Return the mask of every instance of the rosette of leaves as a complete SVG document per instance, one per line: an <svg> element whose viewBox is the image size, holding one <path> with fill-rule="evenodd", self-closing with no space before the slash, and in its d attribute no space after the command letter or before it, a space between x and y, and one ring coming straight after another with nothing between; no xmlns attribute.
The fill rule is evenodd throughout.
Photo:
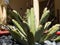
<svg viewBox="0 0 60 45"><path fill-rule="evenodd" d="M9 30L14 39L16 39L19 42L22 43L23 45L35 45L35 42L41 43L44 42L45 40L51 40L55 36L55 32L60 29L59 27L60 27L60 24L56 24L52 26L50 29L49 26L51 25L52 22L50 21L47 22L47 20L49 16L50 10L47 9L47 7L43 10L43 13L40 20L40 22L39 22L40 24L39 25L38 28L36 29L36 25L35 22L36 20L35 20L35 16L34 16L34 9L32 8L31 9L27 9L27 12L26 15L27 15L27 19L26 19L27 21L25 21L16 10L8 11L8 13L10 16L14 25L14 26L8 25L9 28ZM44 33L47 30L49 31L47 33ZM16 26L14 27L14 26ZM56 38L56 37L55 38Z"/></svg>

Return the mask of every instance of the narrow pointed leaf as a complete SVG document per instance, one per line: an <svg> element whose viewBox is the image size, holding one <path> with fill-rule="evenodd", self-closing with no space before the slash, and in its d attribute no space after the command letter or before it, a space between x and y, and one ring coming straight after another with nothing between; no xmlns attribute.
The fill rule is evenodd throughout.
<svg viewBox="0 0 60 45"><path fill-rule="evenodd" d="M42 16L40 20L40 24L43 24L43 26L46 22L49 16L50 11L49 10L45 11L42 15Z"/></svg>
<svg viewBox="0 0 60 45"><path fill-rule="evenodd" d="M20 31L26 36L27 36L20 24L15 20L13 18L12 20L15 25L19 30Z"/></svg>

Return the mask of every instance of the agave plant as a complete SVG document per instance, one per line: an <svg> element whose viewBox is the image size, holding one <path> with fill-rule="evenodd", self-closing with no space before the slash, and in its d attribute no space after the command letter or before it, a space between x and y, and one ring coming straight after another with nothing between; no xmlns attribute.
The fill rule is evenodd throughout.
<svg viewBox="0 0 60 45"><path fill-rule="evenodd" d="M56 38L55 36L55 32L60 29L59 26L60 28L60 24L56 24L50 28L48 27L50 26L52 22L50 21L47 22L47 20L49 16L50 10L47 10L47 6L43 11L43 13L39 22L37 23L40 23L37 29L36 28L35 19L34 12L34 8L28 9L27 8L26 16L27 14L27 19L26 20L28 21L25 21L16 10L11 10L13 11L9 10L8 9L8 13L12 19L12 21L14 25L15 26L8 25L9 29L10 32L14 39L16 39L18 42L23 44L24 45L35 45L35 42L41 43L45 41L46 40L50 40L55 37ZM49 31L47 33L43 33L47 30ZM56 40L56 39L55 39L55 40Z"/></svg>

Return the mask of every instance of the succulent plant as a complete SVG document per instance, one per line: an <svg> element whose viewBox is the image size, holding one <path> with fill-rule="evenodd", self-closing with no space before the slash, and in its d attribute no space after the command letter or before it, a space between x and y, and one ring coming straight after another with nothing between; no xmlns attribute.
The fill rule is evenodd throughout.
<svg viewBox="0 0 60 45"><path fill-rule="evenodd" d="M33 8L29 9L28 8L26 13L27 17L27 21L24 20L16 10L8 11L8 13L12 19L12 21L14 25L15 26L8 25L8 26L10 30L9 30L14 39L16 39L16 40L24 45L35 45L35 42L41 43L45 41L46 40L50 40L56 35L54 35L56 31L60 29L59 26L60 28L60 24L57 24L53 25L50 29L49 26L50 26L52 22L50 21L47 22L47 20L49 16L50 10L47 10L47 6L43 11L43 13L39 23L40 23L36 31L36 27L35 20L36 22L34 14L34 9ZM47 30L47 32L45 34L44 32Z"/></svg>

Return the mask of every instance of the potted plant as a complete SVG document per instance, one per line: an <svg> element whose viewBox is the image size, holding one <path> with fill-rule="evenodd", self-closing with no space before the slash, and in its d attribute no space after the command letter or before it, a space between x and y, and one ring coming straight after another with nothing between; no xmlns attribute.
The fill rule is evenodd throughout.
<svg viewBox="0 0 60 45"><path fill-rule="evenodd" d="M14 38L15 39L20 43L22 43L24 45L36 45L34 44L38 45L41 44L45 41L48 40L52 40L53 37L55 42L57 39L54 38L56 38L55 33L56 31L60 29L59 26L60 28L60 24L57 24L53 26L50 28L48 27L51 25L52 21L48 21L47 23L47 20L49 16L50 10L47 9L47 7L45 8L41 17L41 19L39 19L39 5L38 0L33 0L33 8L29 9L27 9L26 16L27 14L26 18L27 16L26 20L23 19L16 10L9 10L7 11L9 15L10 18L15 26L8 25L8 26L10 30L8 30L12 33L11 34ZM40 20L40 21L39 22L39 20Z"/></svg>
<svg viewBox="0 0 60 45"><path fill-rule="evenodd" d="M28 9L27 8L26 16L27 14L27 19L25 20L22 18L16 10L11 10L13 11L9 10L8 9L8 13L11 18L12 22L13 22L14 26L8 25L9 30L14 39L16 39L18 42L23 44L24 45L36 45L34 44L38 45L36 44L40 45L38 44L43 44L43 42L47 40L52 40L53 38L55 42L56 40L55 32L60 29L60 24L57 24L53 25L50 29L49 26L50 26L52 22L50 21L47 22L47 20L49 16L50 10L47 9L47 6L43 11L43 13L39 22L38 21L39 25L37 29L36 27L35 20L34 12L34 8ZM59 39L60 39L60 38L59 37Z"/></svg>

